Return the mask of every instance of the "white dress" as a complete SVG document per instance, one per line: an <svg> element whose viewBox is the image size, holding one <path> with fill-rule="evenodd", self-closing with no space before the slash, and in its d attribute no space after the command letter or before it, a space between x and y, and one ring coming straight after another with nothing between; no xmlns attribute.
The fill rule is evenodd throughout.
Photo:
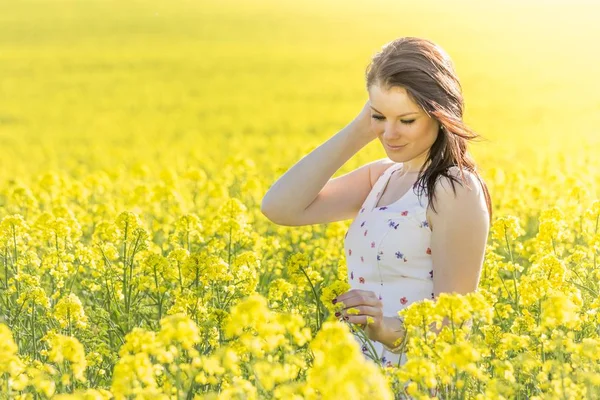
<svg viewBox="0 0 600 400"><path fill-rule="evenodd" d="M411 188L398 200L387 206L376 207L388 183L392 173L402 168L402 163L395 163L383 173L373 187L345 235L344 243L348 272L349 283L352 289L361 289L376 292L383 304L384 316L397 316L397 312L415 301L434 298L433 287L433 270L431 252L431 231L426 216L428 200L425 192L419 198L416 187ZM387 366L404 364L406 360L405 354L395 354L386 350L380 342L372 341L381 365ZM366 358L370 360L368 347L363 344L356 333L355 337Z"/></svg>

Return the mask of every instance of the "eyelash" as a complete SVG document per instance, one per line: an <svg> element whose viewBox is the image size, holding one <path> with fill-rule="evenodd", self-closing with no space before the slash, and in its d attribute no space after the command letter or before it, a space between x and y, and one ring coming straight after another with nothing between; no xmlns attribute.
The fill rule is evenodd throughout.
<svg viewBox="0 0 600 400"><path fill-rule="evenodd" d="M412 124L415 120L413 119L411 120L401 120L401 122L407 125L408 125ZM386 118L380 116L374 115L373 114L372 118L378 120L382 120Z"/></svg>

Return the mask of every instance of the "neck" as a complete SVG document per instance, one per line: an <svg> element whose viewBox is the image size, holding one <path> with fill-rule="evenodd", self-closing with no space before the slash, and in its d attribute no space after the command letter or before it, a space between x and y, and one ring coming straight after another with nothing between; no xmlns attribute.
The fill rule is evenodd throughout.
<svg viewBox="0 0 600 400"><path fill-rule="evenodd" d="M410 160L403 163L403 169L404 169L406 173L418 173L422 169L425 164L427 160L427 154L422 155Z"/></svg>

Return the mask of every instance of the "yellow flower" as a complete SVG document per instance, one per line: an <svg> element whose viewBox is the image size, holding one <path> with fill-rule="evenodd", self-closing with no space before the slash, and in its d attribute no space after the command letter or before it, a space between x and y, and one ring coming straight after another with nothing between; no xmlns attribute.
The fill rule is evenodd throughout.
<svg viewBox="0 0 600 400"><path fill-rule="evenodd" d="M278 362L259 361L253 364L253 369L260 384L263 387L268 391L272 391L275 386L285 382L294 381L300 372L299 367L291 364L282 364Z"/></svg>
<svg viewBox="0 0 600 400"><path fill-rule="evenodd" d="M84 373L87 363L83 346L76 338L59 334L56 334L47 339L50 349L48 356L49 360L59 364L65 361L69 361L71 366L71 370L74 377L80 381L87 382Z"/></svg>
<svg viewBox="0 0 600 400"><path fill-rule="evenodd" d="M133 355L137 353L144 352L150 354L155 354L160 345L157 341L155 332L145 330L135 326L125 337L125 341L119 350L119 356L123 357L127 355Z"/></svg>
<svg viewBox="0 0 600 400"><path fill-rule="evenodd" d="M563 212L558 207L554 207L542 211L539 220L539 231L536 237L539 243L544 245L544 249L548 251L554 251L559 243L568 237L567 227Z"/></svg>
<svg viewBox="0 0 600 400"><path fill-rule="evenodd" d="M577 327L580 321L579 320L578 307L564 293L556 292L548 297L545 301L542 302L541 313L542 327L552 330L561 325L571 329Z"/></svg>
<svg viewBox="0 0 600 400"><path fill-rule="evenodd" d="M172 344L179 344L184 350L190 350L200 341L199 330L195 323L185 314L173 314L161 319L160 324L161 328L157 335L157 339L165 346L168 346Z"/></svg>
<svg viewBox="0 0 600 400"><path fill-rule="evenodd" d="M17 285L19 286L21 292L17 300L17 304L21 307L24 307L29 313L32 311L32 307L37 306L41 307L44 309L48 309L50 305L50 301L41 285L40 278L34 275L23 273L15 275L9 282L15 283L9 288L9 293L15 293Z"/></svg>
<svg viewBox="0 0 600 400"><path fill-rule="evenodd" d="M175 225L175 229L169 239L171 243L177 244L184 248L189 249L194 244L204 243L204 237L202 236L203 226L198 215L191 213L180 217Z"/></svg>
<svg viewBox="0 0 600 400"><path fill-rule="evenodd" d="M506 239L511 243L516 240L520 237L524 235L525 233L520 224L519 218L515 216L503 216L505 217L500 217L495 220L490 230L491 236L492 239L502 244L502 245L506 245Z"/></svg>
<svg viewBox="0 0 600 400"><path fill-rule="evenodd" d="M321 295L320 299L325 308L327 308L331 313L335 313L337 311L341 308L342 304L333 304L332 300L338 296L346 292L351 288L348 282L340 280L334 280L331 284L327 286L322 288Z"/></svg>
<svg viewBox="0 0 600 400"><path fill-rule="evenodd" d="M291 283L286 280L281 278L277 278L272 281L269 285L268 298L271 302L279 302L283 301L288 300L294 295L295 286Z"/></svg>
<svg viewBox="0 0 600 400"><path fill-rule="evenodd" d="M312 267L310 257L304 253L296 253L289 256L287 263L287 271L291 281L297 285L301 289L309 289L311 284L314 286L324 278Z"/></svg>
<svg viewBox="0 0 600 400"><path fill-rule="evenodd" d="M434 307L435 313L442 317L449 318L447 319L457 325L459 325L471 318L471 312L472 308L466 296L456 293L440 293Z"/></svg>
<svg viewBox="0 0 600 400"><path fill-rule="evenodd" d="M112 394L108 391L103 389L87 389L85 390L77 390L71 394L58 394L51 398L54 400L108 400L112 398Z"/></svg>
<svg viewBox="0 0 600 400"><path fill-rule="evenodd" d="M360 312L361 311L356 308L349 308L346 310L347 314L354 315L358 315Z"/></svg>
<svg viewBox="0 0 600 400"><path fill-rule="evenodd" d="M131 355L127 355L120 358L114 368L114 376L111 385L111 391L117 400L124 400L133 396L138 396L148 398L167 398L161 392L157 384L155 369L148 354L144 353L138 353Z"/></svg>
<svg viewBox="0 0 600 400"><path fill-rule="evenodd" d="M79 297L72 293L59 300L59 302L55 305L53 315L56 320L57 320L62 328L66 328L70 325L83 329L87 326L87 317L85 313Z"/></svg>
<svg viewBox="0 0 600 400"><path fill-rule="evenodd" d="M18 240L19 244L23 243L23 239L28 238L28 232L30 228L28 224L25 220L23 216L19 214L10 215L4 216L0 222L0 243L5 243L9 241L14 245L14 240Z"/></svg>
<svg viewBox="0 0 600 400"><path fill-rule="evenodd" d="M15 342L14 342L12 333L8 326L0 322L0 360L3 360L0 364L0 378L6 373L10 375L13 379L18 375L24 371L25 367L24 365L18 356L18 348Z"/></svg>
<svg viewBox="0 0 600 400"><path fill-rule="evenodd" d="M315 356L312 368L308 369L306 384L309 389L318 390L321 398L361 398L370 397L384 400L393 398L391 391L379 369L374 363L365 359L346 325L335 321L326 321L309 346Z"/></svg>
<svg viewBox="0 0 600 400"><path fill-rule="evenodd" d="M401 381L413 381L413 383L420 383L429 388L433 388L437 386L437 380L435 377L438 373L438 369L436 363L425 358L415 357L410 357L402 368L397 371L397 375Z"/></svg>
<svg viewBox="0 0 600 400"><path fill-rule="evenodd" d="M244 297L254 292L258 283L259 273L258 273L261 267L261 263L257 254L251 251L245 251L238 254L232 262L229 268L232 276L236 283L233 287L237 297Z"/></svg>

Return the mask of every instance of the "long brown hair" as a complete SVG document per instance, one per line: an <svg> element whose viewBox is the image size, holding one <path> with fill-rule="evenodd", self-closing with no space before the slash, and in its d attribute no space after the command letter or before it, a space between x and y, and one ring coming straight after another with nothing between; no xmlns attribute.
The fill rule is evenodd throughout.
<svg viewBox="0 0 600 400"><path fill-rule="evenodd" d="M481 137L463 122L464 103L461 86L450 57L440 46L427 39L412 37L402 37L385 44L372 58L365 73L367 91L374 84L386 90L399 86L405 88L410 98L421 106L428 115L436 119L440 124L440 129L436 140L430 148L425 170L421 170L415 186L427 192L430 205L435 210L433 203L435 199L434 187L439 177L444 176L450 179L454 193L456 191L454 183L462 183L449 172L450 167L459 167L462 182L466 184L463 169L471 172L477 177L483 188L490 219L492 218L492 207L490 195L487 186L478 173L476 165L467 149L467 142Z"/></svg>

